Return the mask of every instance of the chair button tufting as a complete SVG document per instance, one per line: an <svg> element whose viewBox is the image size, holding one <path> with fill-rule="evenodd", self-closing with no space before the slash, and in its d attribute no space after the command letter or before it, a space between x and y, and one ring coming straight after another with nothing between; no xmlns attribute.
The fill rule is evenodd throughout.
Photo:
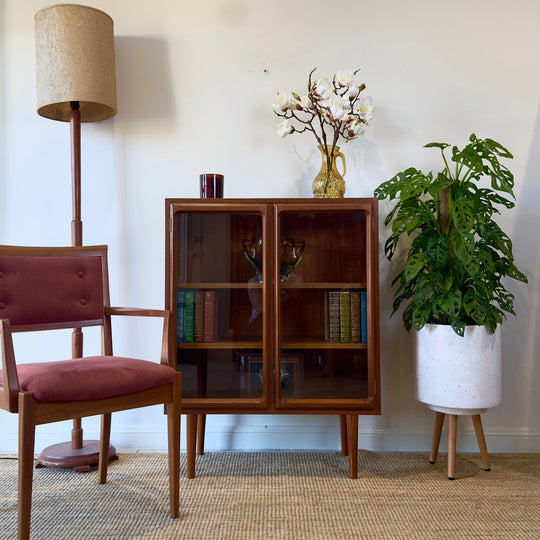
<svg viewBox="0 0 540 540"><path fill-rule="evenodd" d="M83 297L83 298L80 299L81 306L82 305L86 305L87 301L87 299Z"/></svg>
<svg viewBox="0 0 540 540"><path fill-rule="evenodd" d="M6 306L7 305L3 302L0 302L0 309L4 309Z"/></svg>
<svg viewBox="0 0 540 540"><path fill-rule="evenodd" d="M0 278L2 278L4 274L2 273L4 272L0 271Z"/></svg>
<svg viewBox="0 0 540 540"><path fill-rule="evenodd" d="M84 277L85 273L83 270L79 270L77 273L77 274L80 278Z"/></svg>

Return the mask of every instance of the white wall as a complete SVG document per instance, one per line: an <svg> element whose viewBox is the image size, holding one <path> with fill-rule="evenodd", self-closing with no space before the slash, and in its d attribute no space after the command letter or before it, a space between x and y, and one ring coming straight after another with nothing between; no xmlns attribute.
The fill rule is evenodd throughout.
<svg viewBox="0 0 540 540"><path fill-rule="evenodd" d="M517 316L504 324L504 375L503 404L485 413L484 424L490 451L540 451L540 365L537 360L540 270L539 250L540 99L540 4L535 0L406 0L343 0L337 4L320 0L208 0L201 2L121 0L86 0L88 4L108 12L115 22L119 114L112 121L83 125L83 202L84 244L109 243L112 301L115 305L162 306L164 297L164 197L198 197L198 173L212 171L223 172L227 197L311 197L310 183L320 166L314 140L307 134L278 139L271 104L276 91L303 91L308 71L316 65L323 76L345 67L362 67L362 75L377 106L374 119L366 135L343 148L348 163L347 196L372 196L375 186L410 164L425 169L439 166L437 153L421 146L433 140L463 145L471 132L500 141L514 152L517 206L499 221L514 240L515 257L531 284L507 284L516 297ZM0 5L0 243L30 245L66 245L70 243L69 126L41 118L35 113L34 14L50 2L39 0L5 0ZM382 222L390 206L381 203L380 257L382 416L360 418L360 448L421 451L429 447L433 415L413 399L412 336L405 332L398 317L391 318L391 279L395 272L383 257L382 246L388 233ZM337 420L332 416L209 416L206 449L301 448L338 449ZM116 414L113 418L113 441L119 449L165 449L166 442L161 408ZM160 341L138 327L118 326L117 353L151 355ZM69 439L70 422L39 427L36 448ZM3 411L0 415L0 451L16 451L16 418ZM16 344L21 357L32 359L43 350L39 335ZM460 423L459 450L477 450L470 425ZM48 349L70 357L68 333L48 340ZM97 419L84 420L85 438L97 438ZM87 347L97 346L97 338L86 336Z"/></svg>

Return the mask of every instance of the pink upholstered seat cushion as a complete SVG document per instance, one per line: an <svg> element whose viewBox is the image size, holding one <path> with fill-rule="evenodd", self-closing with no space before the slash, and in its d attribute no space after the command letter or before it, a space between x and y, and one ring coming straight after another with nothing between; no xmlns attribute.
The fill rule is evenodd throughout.
<svg viewBox="0 0 540 540"><path fill-rule="evenodd" d="M175 378L177 371L167 366L152 362L128 358L109 356L98 356L55 362L21 364L17 366L20 387L22 391L33 392L36 402L58 402L81 401L101 399L129 394L172 382ZM2 372L0 369L0 386L3 382Z"/></svg>

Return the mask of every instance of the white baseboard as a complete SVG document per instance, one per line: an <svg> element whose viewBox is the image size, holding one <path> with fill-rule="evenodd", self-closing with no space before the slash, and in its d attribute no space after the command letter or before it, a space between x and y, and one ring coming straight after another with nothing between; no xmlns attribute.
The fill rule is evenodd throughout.
<svg viewBox="0 0 540 540"><path fill-rule="evenodd" d="M205 451L245 451L294 450L332 451L340 449L340 438L338 425L273 424L256 424L244 425L226 425L208 426L205 439ZM431 445L432 427L391 427L383 429L359 426L358 448L373 451L428 451ZM112 431L111 442L118 451L166 451L167 440L164 426L139 426L135 431L133 427L115 426ZM485 435L489 453L540 453L540 430L510 429L506 430L485 431ZM463 422L463 427L458 429L457 451L467 453L479 452L474 430ZM59 430L36 433L36 452L50 445L69 440L70 432ZM0 444L0 453L17 453L17 432L12 429L8 431L3 431ZM84 429L84 440L99 439L99 431L93 426ZM441 441L440 452L445 453L447 441L445 428ZM185 423L183 419L182 428L181 449L185 452Z"/></svg>

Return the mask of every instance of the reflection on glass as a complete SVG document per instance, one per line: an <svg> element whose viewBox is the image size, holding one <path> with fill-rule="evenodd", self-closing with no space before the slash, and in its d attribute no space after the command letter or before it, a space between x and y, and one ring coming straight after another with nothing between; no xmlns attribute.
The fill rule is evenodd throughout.
<svg viewBox="0 0 540 540"><path fill-rule="evenodd" d="M257 281L262 283L263 279L262 264L262 237L257 237L259 238L245 239L242 241L243 251L244 255L251 265L255 271L256 275Z"/></svg>
<svg viewBox="0 0 540 540"><path fill-rule="evenodd" d="M294 350L281 349L281 399L366 399L368 395L368 368L366 351L360 350L348 350L330 349L319 351L314 349Z"/></svg>
<svg viewBox="0 0 540 540"><path fill-rule="evenodd" d="M288 280L291 274L300 262L305 248L305 241L300 239L285 239L280 241L280 279L283 283Z"/></svg>
<svg viewBox="0 0 540 540"><path fill-rule="evenodd" d="M305 241L301 239L288 238L280 240L280 248L279 252L280 260L280 280L283 282L287 281L292 273L301 261L305 246ZM242 243L244 255L253 268L256 274L257 281L262 283L263 279L262 264L262 253L263 243L262 236L250 239L244 239Z"/></svg>

